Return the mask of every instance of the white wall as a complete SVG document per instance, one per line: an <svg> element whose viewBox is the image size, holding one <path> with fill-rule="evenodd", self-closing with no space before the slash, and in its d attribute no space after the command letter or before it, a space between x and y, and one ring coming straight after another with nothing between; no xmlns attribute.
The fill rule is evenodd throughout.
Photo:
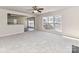
<svg viewBox="0 0 79 59"><path fill-rule="evenodd" d="M65 9L54 12L44 13L46 14L38 15L36 18L37 21L38 19L36 28L40 30L43 30L44 31L43 27L41 26L42 24L42 17L46 16L50 16L57 15L62 16L62 32L66 35L70 36L77 37L79 38L79 7L72 7Z"/></svg>
<svg viewBox="0 0 79 59"><path fill-rule="evenodd" d="M32 15L18 12L9 10L1 9L0 10L0 37L14 34L23 33L24 31L24 25L23 24L19 25L8 25L7 22L7 13L15 14L19 15L23 15L28 17L32 17Z"/></svg>
<svg viewBox="0 0 79 59"><path fill-rule="evenodd" d="M16 34L25 32L24 31L24 25L7 25L9 26L4 26L0 27L0 37L5 36Z"/></svg>

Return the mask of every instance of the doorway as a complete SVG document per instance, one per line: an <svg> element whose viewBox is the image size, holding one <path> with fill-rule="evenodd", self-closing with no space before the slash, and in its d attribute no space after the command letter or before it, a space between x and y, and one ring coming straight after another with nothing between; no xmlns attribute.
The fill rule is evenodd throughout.
<svg viewBox="0 0 79 59"><path fill-rule="evenodd" d="M31 17L27 19L27 31L34 31L35 29L35 18L33 17Z"/></svg>
<svg viewBox="0 0 79 59"><path fill-rule="evenodd" d="M34 31L35 29L35 17L31 17L27 18L27 20L25 21L25 25L24 32L29 31Z"/></svg>

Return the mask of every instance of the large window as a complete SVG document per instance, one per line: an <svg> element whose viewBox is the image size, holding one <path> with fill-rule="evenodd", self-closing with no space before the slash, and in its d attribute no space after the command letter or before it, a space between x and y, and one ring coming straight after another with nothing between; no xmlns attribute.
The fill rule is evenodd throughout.
<svg viewBox="0 0 79 59"><path fill-rule="evenodd" d="M48 30L51 29L55 28L54 27L53 22L53 17L44 17L43 20L43 27Z"/></svg>
<svg viewBox="0 0 79 59"><path fill-rule="evenodd" d="M55 30L61 32L62 30L62 17L60 16L51 16L47 17L43 17L43 25L44 29L49 30Z"/></svg>

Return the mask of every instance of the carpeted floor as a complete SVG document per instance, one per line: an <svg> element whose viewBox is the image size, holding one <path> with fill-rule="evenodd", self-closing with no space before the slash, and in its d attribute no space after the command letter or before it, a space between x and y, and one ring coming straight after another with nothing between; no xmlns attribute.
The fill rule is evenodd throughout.
<svg viewBox="0 0 79 59"><path fill-rule="evenodd" d="M72 51L72 44L76 44L74 43L76 42L70 39L68 39L64 37L61 35L59 35L51 33L44 32L38 31L34 31L32 32L27 32L19 34L9 36L5 37L1 37L0 40L0 52L11 53L71 53Z"/></svg>

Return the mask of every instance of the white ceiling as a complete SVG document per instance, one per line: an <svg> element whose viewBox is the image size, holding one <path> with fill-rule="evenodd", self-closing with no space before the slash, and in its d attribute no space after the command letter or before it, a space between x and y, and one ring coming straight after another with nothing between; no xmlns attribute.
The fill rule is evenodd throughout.
<svg viewBox="0 0 79 59"><path fill-rule="evenodd" d="M0 8L9 9L10 10L22 12L27 13L32 13L32 6L0 6ZM41 7L45 9L41 12L44 13L45 13L53 11L53 12L56 11L66 8L68 7L62 6L39 6L41 9Z"/></svg>

